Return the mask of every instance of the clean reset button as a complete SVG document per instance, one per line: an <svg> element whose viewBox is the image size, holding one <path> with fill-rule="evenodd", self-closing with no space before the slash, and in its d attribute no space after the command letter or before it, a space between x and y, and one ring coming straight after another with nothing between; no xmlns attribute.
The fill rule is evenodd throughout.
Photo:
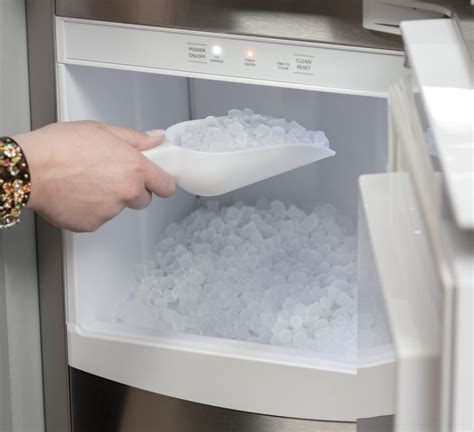
<svg viewBox="0 0 474 432"><path fill-rule="evenodd" d="M300 74L313 75L314 75L314 69L313 71L314 61L314 57L309 55L294 54L294 73Z"/></svg>

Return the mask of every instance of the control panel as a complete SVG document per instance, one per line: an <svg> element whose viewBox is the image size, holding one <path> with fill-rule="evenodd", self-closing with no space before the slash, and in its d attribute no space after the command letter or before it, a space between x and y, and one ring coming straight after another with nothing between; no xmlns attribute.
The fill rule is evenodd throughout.
<svg viewBox="0 0 474 432"><path fill-rule="evenodd" d="M111 67L206 78L231 80L292 87L311 88L338 92L385 96L389 85L402 75L403 67L402 53L395 51L386 51L352 47L217 34L100 22L61 18L57 18L58 59L59 63L107 65Z"/></svg>
<svg viewBox="0 0 474 432"><path fill-rule="evenodd" d="M288 80L293 74L312 76L316 74L316 63L314 50L297 46L278 44L276 49L269 53L268 48L259 42L241 41L237 39L224 39L217 41L186 42L186 48L181 50L185 54L186 62L210 65L209 72L225 71L225 66L240 69L242 74L252 76L258 75L258 70L264 70L267 74L273 70L276 79L280 72L280 79ZM212 68L213 64L223 65L224 69Z"/></svg>

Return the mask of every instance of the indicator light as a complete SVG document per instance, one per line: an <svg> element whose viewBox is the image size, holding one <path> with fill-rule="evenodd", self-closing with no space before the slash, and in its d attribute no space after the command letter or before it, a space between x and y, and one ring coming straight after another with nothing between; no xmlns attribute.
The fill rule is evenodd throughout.
<svg viewBox="0 0 474 432"><path fill-rule="evenodd" d="M254 58L255 54L253 50L249 49L246 52L246 57L249 58Z"/></svg>
<svg viewBox="0 0 474 432"><path fill-rule="evenodd" d="M222 53L222 48L220 46L216 45L212 47L212 53L216 56L220 56Z"/></svg>

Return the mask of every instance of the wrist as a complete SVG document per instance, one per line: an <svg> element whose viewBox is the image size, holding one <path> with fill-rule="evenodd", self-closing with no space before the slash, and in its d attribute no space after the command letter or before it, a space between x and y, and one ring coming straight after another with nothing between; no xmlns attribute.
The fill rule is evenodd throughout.
<svg viewBox="0 0 474 432"><path fill-rule="evenodd" d="M31 189L29 198L26 207L33 210L37 210L35 204L38 186L38 178L37 161L38 157L37 152L35 146L33 142L34 138L34 132L25 132L27 133L18 134L11 137L20 146L27 161L28 165L31 184ZM33 189L33 184L35 185L34 190Z"/></svg>

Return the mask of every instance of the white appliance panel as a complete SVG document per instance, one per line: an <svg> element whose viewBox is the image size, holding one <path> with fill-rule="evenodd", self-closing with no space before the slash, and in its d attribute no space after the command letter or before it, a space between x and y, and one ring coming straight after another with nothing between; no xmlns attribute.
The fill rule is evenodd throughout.
<svg viewBox="0 0 474 432"><path fill-rule="evenodd" d="M146 71L167 74L223 79L228 81L255 82L274 86L315 88L326 91L377 96L386 95L389 85L403 73L403 60L401 52L323 44L296 42L190 31L62 18L57 18L56 23L58 47L57 54L59 63L105 66L122 69ZM124 42L117 45L117 39Z"/></svg>

